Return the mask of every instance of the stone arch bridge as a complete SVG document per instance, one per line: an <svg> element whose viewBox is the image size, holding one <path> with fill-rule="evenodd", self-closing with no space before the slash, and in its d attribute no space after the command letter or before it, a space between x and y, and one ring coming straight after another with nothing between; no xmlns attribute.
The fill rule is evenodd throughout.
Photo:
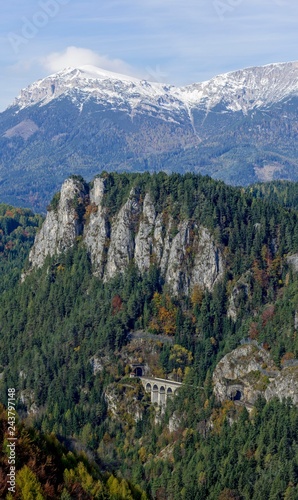
<svg viewBox="0 0 298 500"><path fill-rule="evenodd" d="M164 406L166 403L168 397L174 396L177 391L181 386L182 384L178 382L172 381L167 379L155 378L140 376L140 379L144 387L146 392L151 394L151 402L159 405L160 406Z"/></svg>

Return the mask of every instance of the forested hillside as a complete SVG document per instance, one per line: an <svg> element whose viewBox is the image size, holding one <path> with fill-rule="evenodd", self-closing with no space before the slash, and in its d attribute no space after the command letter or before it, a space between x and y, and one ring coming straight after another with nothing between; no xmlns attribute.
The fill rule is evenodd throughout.
<svg viewBox="0 0 298 500"><path fill-rule="evenodd" d="M76 237L69 248L53 256L48 255L41 268L31 268L24 279L20 281L21 267L30 247L16 244L8 260L11 264L3 270L6 285L0 296L0 398L5 406L8 387L16 387L19 416L44 433L53 433L73 444L91 452L100 466L139 486L152 498L161 499L297 499L298 465L297 432L298 412L292 402L258 398L253 409L229 400L220 404L213 394L212 373L219 360L246 339L263 346L279 368L298 357L297 325L298 293L297 274L286 258L298 252L298 214L293 203L289 210L281 194L272 200L204 177L192 175L103 174L105 190L102 205L109 224L113 225L133 190L135 218L130 229L135 236L143 219L141 208L146 196L152 200L158 217L164 221L161 230L171 227L170 244L174 241L184 221L195 231L197 226L207 229L222 257L222 275L210 288L193 284L188 293L173 294L156 259L152 258L148 270L139 270L137 258L130 258L125 269L106 280L95 274L91 256L86 247L84 232ZM138 378L128 378L134 362L147 364L153 376L184 381L182 388L163 412L153 406ZM95 208L88 197L93 187L84 183L85 198L76 197L71 206L82 227L87 228ZM184 258L186 271L195 258L192 245L187 245ZM48 208L52 214L59 209L59 194ZM3 216L3 237L7 237L7 216L7 210ZM288 188L295 201L295 185ZM111 244L106 238L106 256Z"/></svg>
<svg viewBox="0 0 298 500"><path fill-rule="evenodd" d="M123 479L118 480L115 476L107 473L101 473L99 468L93 462L92 466L84 453L79 454L68 451L53 434L49 435L42 434L32 428L27 428L19 422L16 426L17 446L17 469L15 493L8 493L6 499L58 499L69 500L73 498L89 500L96 499L104 500L120 498L130 500L147 500L146 494L136 487ZM0 494L3 499L7 488L6 476L9 471L6 454L0 454ZM6 450L8 431L7 416L4 407L0 404L0 425L1 433L0 438L1 450Z"/></svg>
<svg viewBox="0 0 298 500"><path fill-rule="evenodd" d="M288 208L298 209L298 185L296 182L284 181L274 181L272 182L255 184L246 189L247 193L259 198L265 199L272 203L276 203Z"/></svg>
<svg viewBox="0 0 298 500"><path fill-rule="evenodd" d="M4 204L0 204L0 271L1 275L0 290L2 292L9 289L12 285L17 283L18 281L30 248L33 244L35 235L38 228L41 224L43 219L41 216L34 214L31 210L27 209L16 208Z"/></svg>

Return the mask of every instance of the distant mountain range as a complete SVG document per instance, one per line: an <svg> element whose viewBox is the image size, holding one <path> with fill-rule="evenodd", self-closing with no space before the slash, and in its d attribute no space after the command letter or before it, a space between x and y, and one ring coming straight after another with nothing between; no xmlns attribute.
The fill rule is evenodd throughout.
<svg viewBox="0 0 298 500"><path fill-rule="evenodd" d="M175 86L149 82L88 66L66 69L34 83L22 91L10 107L0 114L0 200L11 203L43 210L54 192L68 175L75 173L89 179L102 170L113 171L190 171L210 175L231 184L247 185L259 181L278 179L298 180L298 61L250 68L218 76L208 81L179 88Z"/></svg>

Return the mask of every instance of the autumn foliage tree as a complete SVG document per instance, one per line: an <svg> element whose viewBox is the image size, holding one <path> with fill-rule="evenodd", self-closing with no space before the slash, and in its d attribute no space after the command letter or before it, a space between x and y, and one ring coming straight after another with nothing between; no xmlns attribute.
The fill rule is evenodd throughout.
<svg viewBox="0 0 298 500"><path fill-rule="evenodd" d="M177 307L173 303L168 293L163 296L157 292L155 292L153 298L153 308L154 314L152 319L149 325L150 330L157 334L174 335L176 331Z"/></svg>
<svg viewBox="0 0 298 500"><path fill-rule="evenodd" d="M121 310L122 306L122 301L121 297L117 294L112 298L112 314L114 315L118 313Z"/></svg>
<svg viewBox="0 0 298 500"><path fill-rule="evenodd" d="M195 284L192 291L191 296L191 302L194 308L196 306L201 306L204 296L204 291L202 287L200 285L196 284Z"/></svg>
<svg viewBox="0 0 298 500"><path fill-rule="evenodd" d="M258 324L259 323L253 322L250 324L249 331L249 336L251 340L253 340L257 339L259 335Z"/></svg>
<svg viewBox="0 0 298 500"><path fill-rule="evenodd" d="M270 306L266 307L262 314L262 327L265 327L269 321L273 318L274 314L274 305L268 305Z"/></svg>

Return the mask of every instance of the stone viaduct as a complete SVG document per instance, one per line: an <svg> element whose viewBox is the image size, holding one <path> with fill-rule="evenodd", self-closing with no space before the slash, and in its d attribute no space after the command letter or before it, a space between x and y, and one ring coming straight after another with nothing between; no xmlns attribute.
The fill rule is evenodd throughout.
<svg viewBox="0 0 298 500"><path fill-rule="evenodd" d="M172 381L167 379L153 378L142 376L141 375L140 379L144 387L146 392L151 393L151 401L153 404L156 403L160 406L164 406L166 404L167 398L175 395L176 391L180 388L182 384L178 382Z"/></svg>
<svg viewBox="0 0 298 500"><path fill-rule="evenodd" d="M133 370L130 377L138 377L144 387L146 392L151 394L151 403L155 403L160 406L164 406L166 403L168 397L174 396L177 390L181 387L181 383L166 379L150 377L145 374L146 370L143 364L136 364L132 364Z"/></svg>

